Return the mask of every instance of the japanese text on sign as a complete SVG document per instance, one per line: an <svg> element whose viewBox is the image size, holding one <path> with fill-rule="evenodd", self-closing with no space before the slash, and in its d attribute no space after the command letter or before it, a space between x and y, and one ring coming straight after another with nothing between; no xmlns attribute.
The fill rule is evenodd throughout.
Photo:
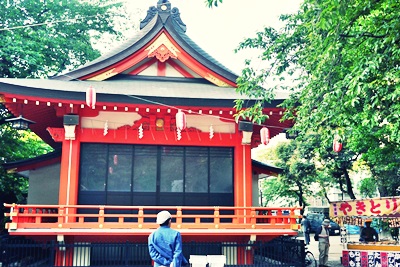
<svg viewBox="0 0 400 267"><path fill-rule="evenodd" d="M331 203L330 208L330 217L345 216L370 216L385 215L389 215L396 212L400 212L400 198L395 197L393 198L374 199L356 200L351 200L347 201L335 202Z"/></svg>

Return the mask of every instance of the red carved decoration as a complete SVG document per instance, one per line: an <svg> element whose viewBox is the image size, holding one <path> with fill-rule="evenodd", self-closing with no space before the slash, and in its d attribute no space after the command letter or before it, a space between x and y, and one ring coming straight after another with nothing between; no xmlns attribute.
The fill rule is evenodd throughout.
<svg viewBox="0 0 400 267"><path fill-rule="evenodd" d="M177 56L172 53L171 52L165 45L160 45L155 51L148 55L148 57L156 57L159 61L164 62L170 58L177 58Z"/></svg>

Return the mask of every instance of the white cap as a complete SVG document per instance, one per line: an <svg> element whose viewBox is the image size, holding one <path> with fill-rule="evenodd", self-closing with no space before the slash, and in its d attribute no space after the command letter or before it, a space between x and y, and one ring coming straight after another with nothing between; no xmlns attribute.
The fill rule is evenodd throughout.
<svg viewBox="0 0 400 267"><path fill-rule="evenodd" d="M330 224L330 220L328 219L324 219L323 224L324 225L325 225L329 226Z"/></svg>
<svg viewBox="0 0 400 267"><path fill-rule="evenodd" d="M158 224L162 224L167 221L167 220L171 218L171 214L167 211L166 210L162 211L157 214L157 218L156 223Z"/></svg>

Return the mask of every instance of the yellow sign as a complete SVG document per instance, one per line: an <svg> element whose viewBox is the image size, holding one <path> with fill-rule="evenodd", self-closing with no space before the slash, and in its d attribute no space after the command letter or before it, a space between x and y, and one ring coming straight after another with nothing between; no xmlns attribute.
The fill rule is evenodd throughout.
<svg viewBox="0 0 400 267"><path fill-rule="evenodd" d="M389 217L396 213L400 213L400 197L390 197L386 198L380 198L357 200L353 200L334 202L330 203L330 217L355 216L368 216L366 217L374 216L378 216Z"/></svg>

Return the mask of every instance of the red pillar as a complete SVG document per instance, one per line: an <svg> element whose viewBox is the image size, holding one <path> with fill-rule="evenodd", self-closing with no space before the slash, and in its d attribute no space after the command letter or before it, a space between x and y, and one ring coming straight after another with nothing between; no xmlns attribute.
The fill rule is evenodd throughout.
<svg viewBox="0 0 400 267"><path fill-rule="evenodd" d="M80 147L80 143L78 139L74 140L63 140L62 148L61 165L60 174L59 197L59 205L76 205L78 197L79 171ZM75 213L75 211L71 209L65 210L66 214ZM71 221L71 217L68 217L68 221Z"/></svg>

